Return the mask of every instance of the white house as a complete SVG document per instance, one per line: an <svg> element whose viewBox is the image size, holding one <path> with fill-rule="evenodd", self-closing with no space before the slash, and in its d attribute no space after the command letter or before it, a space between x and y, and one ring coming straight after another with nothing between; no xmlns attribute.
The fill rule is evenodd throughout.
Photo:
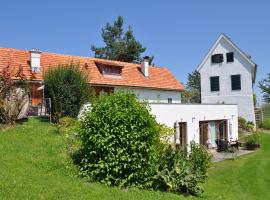
<svg viewBox="0 0 270 200"><path fill-rule="evenodd" d="M255 125L255 118L253 96L253 86L255 82L256 76L257 65L251 60L251 57L246 54L237 46L225 35L221 34L203 60L197 69L200 73L201 77L201 99L202 103L227 104L237 104L238 106L239 115L247 120L253 122Z"/></svg>

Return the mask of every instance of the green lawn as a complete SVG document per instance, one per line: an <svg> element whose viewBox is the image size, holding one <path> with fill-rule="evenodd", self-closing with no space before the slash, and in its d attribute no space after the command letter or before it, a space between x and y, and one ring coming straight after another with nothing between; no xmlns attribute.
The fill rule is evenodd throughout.
<svg viewBox="0 0 270 200"><path fill-rule="evenodd" d="M194 199L191 197L186 197L168 193L148 191L143 191L136 189L130 189L126 191L120 190L116 188L110 188L98 183L89 183L76 176L77 171L66 154L65 151L65 141L62 135L57 134L54 127L45 122L41 122L37 119L29 119L29 121L15 127L0 132L0 199L86 199L150 199ZM209 173L210 177L205 185L205 192L201 199L270 199L270 134L264 134L262 138L263 144L263 148L254 154L242 157L232 161L226 161L213 165Z"/></svg>

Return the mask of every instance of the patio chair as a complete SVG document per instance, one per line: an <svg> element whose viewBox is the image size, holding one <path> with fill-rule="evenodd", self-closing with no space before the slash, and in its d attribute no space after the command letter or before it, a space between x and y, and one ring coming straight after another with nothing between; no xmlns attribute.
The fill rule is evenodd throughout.
<svg viewBox="0 0 270 200"><path fill-rule="evenodd" d="M224 140L220 139L216 139L218 140L215 140L217 147L217 152L223 152L228 150L228 142Z"/></svg>

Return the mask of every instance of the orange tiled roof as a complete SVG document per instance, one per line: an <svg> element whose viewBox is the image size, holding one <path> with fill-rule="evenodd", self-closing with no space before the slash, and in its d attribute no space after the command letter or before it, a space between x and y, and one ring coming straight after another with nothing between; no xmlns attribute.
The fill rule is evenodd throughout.
<svg viewBox="0 0 270 200"><path fill-rule="evenodd" d="M41 72L33 74L31 71L30 62L30 51L26 50L21 50L10 48L0 48L0 70L3 70L4 67L9 66L11 70L15 70L22 66L23 72L27 79L38 80L42 80L44 75L48 69L56 67L60 64L64 64L72 62L79 64L83 70L87 74L90 84L95 85L119 86L136 87L167 90L182 91L184 88L182 84L178 82L171 72L167 68L161 67L157 67L149 66L149 78L146 78L142 73L140 69L140 65L138 64L129 63L116 61L101 59L88 57L72 56L52 53L42 52L41 55ZM108 65L117 66L122 66L122 71L121 78L116 78L104 76L99 70L97 66L97 63Z"/></svg>

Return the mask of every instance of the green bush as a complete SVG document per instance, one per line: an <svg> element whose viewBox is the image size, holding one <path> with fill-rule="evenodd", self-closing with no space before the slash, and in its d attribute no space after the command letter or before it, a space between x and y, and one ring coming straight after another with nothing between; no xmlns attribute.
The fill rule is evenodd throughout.
<svg viewBox="0 0 270 200"><path fill-rule="evenodd" d="M67 147L67 153L73 158L75 163L78 163L80 159L78 156L80 154L81 144L80 138L78 136L78 130L80 123L79 121L73 118L69 117L63 117L62 119L61 117L57 126L58 133L59 133L65 136Z"/></svg>
<svg viewBox="0 0 270 200"><path fill-rule="evenodd" d="M259 144L260 136L258 133L254 133L252 134L247 136L245 139L247 145L250 144L254 145L255 144Z"/></svg>
<svg viewBox="0 0 270 200"><path fill-rule="evenodd" d="M61 117L66 116L77 117L77 116L82 105L84 103L87 101L90 94L90 90L88 84L87 77L79 68L79 66L73 63L62 65L55 68L50 69L45 75L44 79L45 89L45 97L51 98L52 106L52 113L57 123Z"/></svg>
<svg viewBox="0 0 270 200"><path fill-rule="evenodd" d="M189 154L187 156L187 151L185 147L175 148L168 144L163 144L159 149L159 162L158 162L156 175L155 175L153 184L154 188L159 190L185 193L189 193L194 195L198 195L203 192L203 188L200 184L205 182L207 175L207 169L209 168L211 160L211 156L203 146L196 144L192 141Z"/></svg>
<svg viewBox="0 0 270 200"><path fill-rule="evenodd" d="M242 117L239 117L238 120L239 128L243 130L247 129L246 128L246 125L247 121Z"/></svg>
<svg viewBox="0 0 270 200"><path fill-rule="evenodd" d="M91 111L84 113L79 131L82 142L82 148L83 158L81 162L81 170L82 174L87 176L92 181L99 181L108 185L123 187L134 186L142 188L146 188L151 186L153 176L155 172L156 157L156 146L159 142L158 126L154 117L150 114L147 105L139 102L134 94L119 92L108 96L102 96L93 102Z"/></svg>
<svg viewBox="0 0 270 200"><path fill-rule="evenodd" d="M251 132L252 131L254 130L254 126L255 126L253 122L252 121L248 121L246 124L246 130Z"/></svg>
<svg viewBox="0 0 270 200"><path fill-rule="evenodd" d="M270 130L270 118L267 118L263 120L263 121L260 125L261 128L268 130Z"/></svg>
<svg viewBox="0 0 270 200"><path fill-rule="evenodd" d="M169 127L164 124L158 124L158 130L160 137L160 139L164 142L168 142L168 141L174 134L174 128Z"/></svg>

